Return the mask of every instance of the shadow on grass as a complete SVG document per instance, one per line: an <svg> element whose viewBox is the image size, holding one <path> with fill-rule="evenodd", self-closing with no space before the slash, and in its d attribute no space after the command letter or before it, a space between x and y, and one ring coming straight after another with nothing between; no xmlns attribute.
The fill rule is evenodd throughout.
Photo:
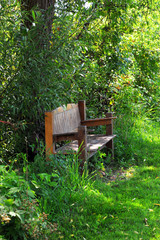
<svg viewBox="0 0 160 240"><path fill-rule="evenodd" d="M63 220L63 224L65 231L63 234L65 239L142 239L153 239L160 235L160 230L159 226L160 220L159 216L160 198L160 193L159 189L160 181L160 168L140 167L136 169L133 177L129 179L112 182L103 182L100 180L96 180L94 186L85 188L78 192L74 193L71 197L72 202L70 216L65 216Z"/></svg>
<svg viewBox="0 0 160 240"><path fill-rule="evenodd" d="M117 159L115 159L121 167L128 166L128 172L130 171L129 166L132 166L132 173L122 179L118 178L114 181L109 182L107 178L100 179L96 179L92 185L87 185L79 190L71 193L69 202L69 211L59 218L60 228L60 233L59 238L70 239L81 239L85 240L96 239L102 240L129 239L142 239L146 240L151 239L160 239L160 166L159 162L160 150L160 132L159 123L153 123L149 120L139 119L120 119L116 124L116 131L117 137L115 141L115 148Z"/></svg>

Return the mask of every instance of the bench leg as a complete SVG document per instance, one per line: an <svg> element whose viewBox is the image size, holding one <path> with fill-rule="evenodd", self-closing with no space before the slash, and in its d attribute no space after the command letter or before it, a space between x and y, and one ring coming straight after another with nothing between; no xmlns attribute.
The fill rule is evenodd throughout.
<svg viewBox="0 0 160 240"><path fill-rule="evenodd" d="M82 175L84 169L84 165L87 160L87 130L86 126L79 126L78 131L78 143L79 151L78 155L81 162L80 165L80 169Z"/></svg>
<svg viewBox="0 0 160 240"><path fill-rule="evenodd" d="M109 141L106 145L107 148L111 150L111 157L113 161L114 159L114 144L113 139ZM111 120L111 124L106 126L106 135L113 135L113 120ZM113 117L113 113L108 113L107 112L106 117Z"/></svg>
<svg viewBox="0 0 160 240"><path fill-rule="evenodd" d="M109 149L111 152L111 157L113 161L114 159L114 144L113 139L109 141L106 145L107 149Z"/></svg>

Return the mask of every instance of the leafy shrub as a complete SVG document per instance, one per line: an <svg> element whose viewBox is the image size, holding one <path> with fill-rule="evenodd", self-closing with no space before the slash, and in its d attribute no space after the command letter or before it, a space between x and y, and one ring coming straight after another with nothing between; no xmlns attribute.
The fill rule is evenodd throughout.
<svg viewBox="0 0 160 240"><path fill-rule="evenodd" d="M34 191L30 189L29 181L25 180L23 176L19 174L18 170L13 171L11 167L0 165L0 180L1 184L0 189L1 187L0 204L0 231L3 237L7 239L44 239L48 236L51 236L53 232L57 230L57 224L52 223L48 221L47 215L44 213L40 213L38 201L36 200Z"/></svg>
<svg viewBox="0 0 160 240"><path fill-rule="evenodd" d="M46 159L43 155L43 146L41 145L37 154L34 159L34 162L29 164L29 177L31 184L32 188L36 193L41 211L49 214L49 220L53 219L58 220L64 213L68 214L69 209L68 202L70 201L70 197L73 192L85 187L86 185L90 184L90 177L86 169L81 176L80 171L80 163L77 156L69 155L65 156L63 155L51 155L49 161L46 161Z"/></svg>
<svg viewBox="0 0 160 240"><path fill-rule="evenodd" d="M0 30L0 55L1 59L0 66L0 77L2 80L0 84L0 140L2 144L0 146L0 153L2 157L8 160L10 156L18 152L26 152L32 161L37 152L32 153L30 146L38 140L44 140L44 112L55 108L67 102L75 102L80 99L86 99L88 105L90 117L98 116L103 116L105 111L112 110L125 111L137 114L142 111L146 111L151 115L155 112L158 116L159 106L158 69L159 69L158 32L158 18L155 13L151 18L151 14L143 14L151 4L147 0L144 5L139 5L139 1L133 4L129 2L123 6L119 5L119 1L115 4L101 1L92 4L86 9L81 1L67 7L61 3L57 4L53 24L52 33L48 35L43 32L44 22L43 14L36 10L32 11L34 21L30 29L24 26L23 21L24 13L20 11L20 5L13 0L9 6L6 1L2 1L0 9L0 15L2 26ZM153 19L154 25L146 21L147 17ZM148 108L153 110L148 112ZM139 22L135 21L138 18Z"/></svg>
<svg viewBox="0 0 160 240"><path fill-rule="evenodd" d="M3 0L3 7L0 7L0 16L3 28L0 31L0 49L1 51L0 55L2 60L0 64L1 71L0 96L1 111L0 118L0 133L2 145L0 151L3 158L8 159L9 153L26 152L30 155L31 153L30 145L36 142L36 138L40 139L44 139L44 114L45 110L49 110L55 108L62 103L64 104L67 98L64 93L64 90L68 83L68 79L63 83L61 68L65 68L68 63L69 48L65 49L61 45L61 48L58 48L59 42L59 35L53 34L49 37L41 30L42 34L37 37L39 29L43 29L44 20L42 15L36 15L34 23L30 30L22 25L23 20L18 3L9 5ZM45 44L41 45L42 39ZM64 62L61 61L62 57Z"/></svg>

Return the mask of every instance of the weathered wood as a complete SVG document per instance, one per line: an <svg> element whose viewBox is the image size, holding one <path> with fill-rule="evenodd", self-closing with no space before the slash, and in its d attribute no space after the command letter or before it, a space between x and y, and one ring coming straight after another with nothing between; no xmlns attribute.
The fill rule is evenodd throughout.
<svg viewBox="0 0 160 240"><path fill-rule="evenodd" d="M87 135L87 144L86 148L87 150L87 159L94 155L97 151L97 150L101 150L105 145L107 143L111 141L116 135L109 136L98 134L99 135L93 134L89 135ZM57 149L56 152L67 153L73 152L77 153L78 151L78 140L76 140L64 145L64 146Z"/></svg>
<svg viewBox="0 0 160 240"><path fill-rule="evenodd" d="M78 139L78 132L72 132L74 133L69 133L62 135L63 134L59 135L53 135L53 139L55 142L68 141L72 141L76 139Z"/></svg>
<svg viewBox="0 0 160 240"><path fill-rule="evenodd" d="M52 116L53 118L53 113L51 112L46 112L45 115L45 134L46 150L46 155L48 155L52 153L52 155L55 151L55 144L53 144L53 120Z"/></svg>
<svg viewBox="0 0 160 240"><path fill-rule="evenodd" d="M81 121L81 125L89 127L91 127L103 125L108 125L109 124L110 126L111 122L111 119L106 118L100 119L96 118L98 119L88 119L90 120Z"/></svg>
<svg viewBox="0 0 160 240"><path fill-rule="evenodd" d="M86 105L84 100L80 100L79 102L78 100L78 104L80 116L81 121L87 120L86 119Z"/></svg>
<svg viewBox="0 0 160 240"><path fill-rule="evenodd" d="M99 150L106 146L111 150L113 159L114 155L114 149L113 140L115 136L113 133L113 120L117 117L113 117L112 113L107 113L106 118L98 119L100 118L86 120L86 110L85 101L79 101L78 104L68 104L66 108L64 107L60 107L51 112L47 112L45 115L45 127L46 149L46 154L57 153L61 152L65 154L72 153L77 153L81 162L81 167L82 171L86 160L91 157ZM93 134L87 135L87 127L99 126L100 125L106 125L106 135L97 135ZM55 150L55 143L63 141L71 141L71 142Z"/></svg>
<svg viewBox="0 0 160 240"><path fill-rule="evenodd" d="M106 126L106 135L112 135L113 133L113 119L112 121L113 117L112 113L106 113L106 118L109 119L110 119L110 124L109 122Z"/></svg>
<svg viewBox="0 0 160 240"><path fill-rule="evenodd" d="M80 163L81 173L83 172L83 168L85 163L87 160L87 130L86 126L79 126L78 129L78 157L81 161Z"/></svg>
<svg viewBox="0 0 160 240"><path fill-rule="evenodd" d="M114 159L114 144L113 139L107 143L106 146L109 150L110 148L111 154L112 159ZM112 122L108 125L106 125L106 135L113 135L113 120L110 121ZM109 118L113 118L113 113L106 113L106 117Z"/></svg>
<svg viewBox="0 0 160 240"><path fill-rule="evenodd" d="M62 108L60 112L57 111L57 109L52 112L54 112L53 127L53 134L63 134L67 133L72 132L80 125L80 117L79 112L78 105L73 104L73 105L68 107L71 107L68 110L62 111Z"/></svg>
<svg viewBox="0 0 160 240"><path fill-rule="evenodd" d="M69 110L73 108L76 108L77 106L78 105L71 103L73 104L67 104L67 110Z"/></svg>

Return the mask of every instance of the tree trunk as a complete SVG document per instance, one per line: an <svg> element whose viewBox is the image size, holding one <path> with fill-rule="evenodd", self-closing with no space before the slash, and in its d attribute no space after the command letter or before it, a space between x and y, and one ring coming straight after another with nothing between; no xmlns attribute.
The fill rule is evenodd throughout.
<svg viewBox="0 0 160 240"><path fill-rule="evenodd" d="M32 24L34 21L32 14L32 10L38 9L43 13L44 19L44 24L48 34L50 34L52 30L52 25L54 13L54 10L55 0L21 0L21 8L23 16L24 21L24 25L29 29L31 28Z"/></svg>

